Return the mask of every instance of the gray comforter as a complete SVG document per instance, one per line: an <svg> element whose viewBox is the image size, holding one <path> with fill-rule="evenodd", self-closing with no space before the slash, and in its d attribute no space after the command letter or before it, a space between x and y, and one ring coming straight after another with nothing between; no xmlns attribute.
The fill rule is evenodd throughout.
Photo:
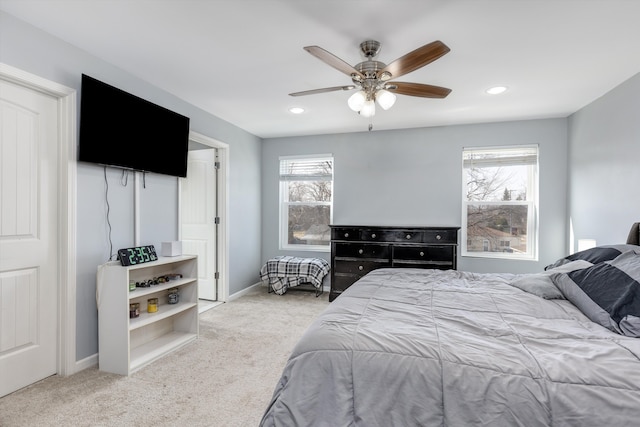
<svg viewBox="0 0 640 427"><path fill-rule="evenodd" d="M413 269L379 269L367 275L341 295L316 320L293 350L262 421L262 426L476 426L640 426L640 340L616 334L592 322L567 300L546 300L509 285L513 275Z"/></svg>

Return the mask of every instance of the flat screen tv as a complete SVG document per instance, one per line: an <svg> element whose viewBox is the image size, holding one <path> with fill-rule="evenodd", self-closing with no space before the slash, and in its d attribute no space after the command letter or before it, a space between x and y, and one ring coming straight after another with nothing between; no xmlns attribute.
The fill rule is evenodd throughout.
<svg viewBox="0 0 640 427"><path fill-rule="evenodd" d="M133 95L89 76L82 74L80 117L79 148L78 161L88 162L140 171L151 172L186 178L189 125L189 118Z"/></svg>

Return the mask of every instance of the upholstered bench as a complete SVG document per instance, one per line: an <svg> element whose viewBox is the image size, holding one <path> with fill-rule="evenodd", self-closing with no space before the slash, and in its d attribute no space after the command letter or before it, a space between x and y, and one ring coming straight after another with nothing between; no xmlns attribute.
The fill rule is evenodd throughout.
<svg viewBox="0 0 640 427"><path fill-rule="evenodd" d="M315 287L316 297L323 293L323 288L322 284L324 277L330 272L330 265L326 260L319 258L304 258L288 256L278 256L267 261L261 269L260 274L261 281L268 281L268 286L269 292L273 292L279 295L284 294L288 288L294 287L303 284L310 283Z"/></svg>

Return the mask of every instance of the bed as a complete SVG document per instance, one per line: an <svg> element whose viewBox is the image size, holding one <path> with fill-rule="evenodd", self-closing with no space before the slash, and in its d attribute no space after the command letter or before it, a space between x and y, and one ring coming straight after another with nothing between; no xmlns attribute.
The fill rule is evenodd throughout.
<svg viewBox="0 0 640 427"><path fill-rule="evenodd" d="M471 426L628 426L640 423L640 330L635 316L640 310L640 253L637 223L626 244L601 246L558 260L543 272L526 275L473 273L453 270L381 269L371 272L349 288L318 317L296 345L286 365L260 426Z"/></svg>

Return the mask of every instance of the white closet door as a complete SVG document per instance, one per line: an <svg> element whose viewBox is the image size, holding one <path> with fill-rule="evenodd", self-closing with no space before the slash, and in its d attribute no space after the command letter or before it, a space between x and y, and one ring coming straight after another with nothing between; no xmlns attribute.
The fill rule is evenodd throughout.
<svg viewBox="0 0 640 427"><path fill-rule="evenodd" d="M58 274L57 200L58 161L57 157L58 137L57 100L39 92L0 80L0 379L0 397L57 372Z"/></svg>

